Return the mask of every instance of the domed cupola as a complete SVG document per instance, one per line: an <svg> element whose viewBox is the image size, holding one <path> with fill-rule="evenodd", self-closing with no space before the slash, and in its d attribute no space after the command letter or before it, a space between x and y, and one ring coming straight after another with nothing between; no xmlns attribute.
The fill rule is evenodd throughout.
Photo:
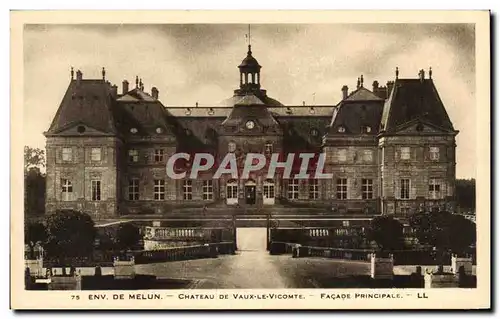
<svg viewBox="0 0 500 319"><path fill-rule="evenodd" d="M240 89L247 91L252 91L252 89L260 89L260 73L261 65L259 65L258 61L253 57L251 49L251 45L248 45L248 51L246 56L238 67L240 71Z"/></svg>

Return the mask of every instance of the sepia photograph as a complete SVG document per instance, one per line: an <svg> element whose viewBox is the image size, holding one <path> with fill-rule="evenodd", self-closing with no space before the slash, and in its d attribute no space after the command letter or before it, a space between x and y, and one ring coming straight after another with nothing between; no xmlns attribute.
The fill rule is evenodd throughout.
<svg viewBox="0 0 500 319"><path fill-rule="evenodd" d="M18 103L10 121L19 153L13 163L12 192L19 203L12 207L12 247L23 256L11 255L13 286L22 282L18 292L35 299L59 293L44 306L68 308L124 307L155 308L171 303L183 308L252 308L264 301L264 308L330 308L380 308L426 308L422 302L442 303L451 308L470 308L466 302L451 305L454 297L489 308L490 237L489 176L489 129L481 129L480 118L489 120L489 45L489 12L458 14L421 14L422 22L398 20L398 13L387 14L386 19L362 18L378 12L343 13L340 20L309 12L309 19L272 18L276 12L256 20L225 20L225 13L194 23L191 15L178 12L177 19L126 20L123 13L97 23L69 19L77 14L18 19L16 34ZM32 301L22 300L15 304L38 308ZM475 198L484 189L482 207Z"/></svg>

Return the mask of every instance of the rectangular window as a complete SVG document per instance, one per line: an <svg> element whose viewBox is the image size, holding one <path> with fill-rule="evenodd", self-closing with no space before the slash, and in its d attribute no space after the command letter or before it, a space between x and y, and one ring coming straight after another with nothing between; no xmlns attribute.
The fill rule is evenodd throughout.
<svg viewBox="0 0 500 319"><path fill-rule="evenodd" d="M227 198L230 199L236 199L238 196L238 188L236 184L228 184L227 187Z"/></svg>
<svg viewBox="0 0 500 319"><path fill-rule="evenodd" d="M410 199L410 179L401 179L400 184L400 199Z"/></svg>
<svg viewBox="0 0 500 319"><path fill-rule="evenodd" d="M362 179L362 199L373 199L373 180L371 179Z"/></svg>
<svg viewBox="0 0 500 319"><path fill-rule="evenodd" d="M192 180L184 180L183 185L183 196L184 200L192 200Z"/></svg>
<svg viewBox="0 0 500 319"><path fill-rule="evenodd" d="M343 223L343 227L349 227L350 224L348 220L344 220Z"/></svg>
<svg viewBox="0 0 500 319"><path fill-rule="evenodd" d="M93 180L92 179L91 184L92 192L91 190L92 201L100 201L101 199L101 181L97 180Z"/></svg>
<svg viewBox="0 0 500 319"><path fill-rule="evenodd" d="M72 199L72 194L73 190L71 181L67 179L63 179L61 180L62 190L62 200L65 201L71 201Z"/></svg>
<svg viewBox="0 0 500 319"><path fill-rule="evenodd" d="M410 147L401 147L400 152L400 158L403 160L410 160Z"/></svg>
<svg viewBox="0 0 500 319"><path fill-rule="evenodd" d="M431 160L435 161L439 160L439 147L430 147L429 150L430 161Z"/></svg>
<svg viewBox="0 0 500 319"><path fill-rule="evenodd" d="M338 160L342 162L345 162L347 159L347 150L345 149L339 149L338 152Z"/></svg>
<svg viewBox="0 0 500 319"><path fill-rule="evenodd" d="M213 181L211 180L204 180L203 183L203 190L202 188L203 194L203 200L212 200L213 198Z"/></svg>
<svg viewBox="0 0 500 319"><path fill-rule="evenodd" d="M309 199L318 199L319 197L319 191L318 180L316 179L310 179L309 182Z"/></svg>
<svg viewBox="0 0 500 319"><path fill-rule="evenodd" d="M62 148L62 160L65 161L72 161L72 148Z"/></svg>
<svg viewBox="0 0 500 319"><path fill-rule="evenodd" d="M135 200L139 200L139 179L134 179L136 178L129 180L128 192L129 196L129 200L133 201Z"/></svg>
<svg viewBox="0 0 500 319"><path fill-rule="evenodd" d="M291 179L290 181L289 179L288 190L288 199L298 199L299 191L299 183L298 179Z"/></svg>
<svg viewBox="0 0 500 319"><path fill-rule="evenodd" d="M373 151L371 150L364 150L363 155L363 160L366 162L372 162L373 160Z"/></svg>
<svg viewBox="0 0 500 319"><path fill-rule="evenodd" d="M156 149L154 154L154 158L155 162L163 162L164 158L164 150L162 149Z"/></svg>
<svg viewBox="0 0 500 319"><path fill-rule="evenodd" d="M273 151L273 147L272 143L266 143L265 146L265 154L271 154Z"/></svg>
<svg viewBox="0 0 500 319"><path fill-rule="evenodd" d="M154 200L164 200L165 198L165 180L161 179L155 179L154 182Z"/></svg>
<svg viewBox="0 0 500 319"><path fill-rule="evenodd" d="M91 151L91 161L101 161L101 148L92 148Z"/></svg>
<svg viewBox="0 0 500 319"><path fill-rule="evenodd" d="M429 198L434 199L440 199L440 183L438 179L429 179Z"/></svg>
<svg viewBox="0 0 500 319"><path fill-rule="evenodd" d="M139 153L138 150L134 149L130 149L128 153L129 157L129 162L138 162L139 157Z"/></svg>
<svg viewBox="0 0 500 319"><path fill-rule="evenodd" d="M336 183L337 183L336 193L337 197L337 199L347 199L347 179L345 178L340 178L342 179L337 179Z"/></svg>

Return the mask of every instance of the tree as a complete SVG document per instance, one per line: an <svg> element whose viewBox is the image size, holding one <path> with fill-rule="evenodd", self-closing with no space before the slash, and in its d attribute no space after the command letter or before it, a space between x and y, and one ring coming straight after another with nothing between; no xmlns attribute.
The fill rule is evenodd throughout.
<svg viewBox="0 0 500 319"><path fill-rule="evenodd" d="M89 257L93 251L96 232L94 227L94 223L88 214L73 210L59 210L54 213L46 217L46 223L48 234L48 238L45 247L48 256L55 258L62 265L66 265L67 259L79 257Z"/></svg>
<svg viewBox="0 0 500 319"><path fill-rule="evenodd" d="M116 246L121 250L130 250L137 245L141 238L141 235L138 227L130 223L124 223L119 225L116 234Z"/></svg>
<svg viewBox="0 0 500 319"><path fill-rule="evenodd" d="M25 217L30 216L39 216L44 215L45 211L45 200L46 182L46 178L44 174L42 174L38 168L30 168L28 172L25 173L24 178L25 195L24 196L24 207Z"/></svg>
<svg viewBox="0 0 500 319"><path fill-rule="evenodd" d="M457 202L459 206L462 210L471 211L475 211L475 203L476 199L475 192L475 179L456 179L456 194Z"/></svg>
<svg viewBox="0 0 500 319"><path fill-rule="evenodd" d="M468 220L462 216L443 211L436 211L432 212L420 212L415 214L410 217L410 224L415 231L415 235L420 243L429 245L436 248L438 260L440 266L444 265L444 254L451 252L461 254L465 253L468 248L476 242L476 229L475 225L472 221Z"/></svg>
<svg viewBox="0 0 500 319"><path fill-rule="evenodd" d="M44 150L27 146L24 146L24 186L25 190L24 201L25 216L36 216L43 215L45 211L45 201L46 179L45 174L42 174L41 170L45 165L45 154Z"/></svg>
<svg viewBox="0 0 500 319"><path fill-rule="evenodd" d="M29 247L28 255L29 253L28 259L35 259L35 251L34 249L37 244L44 246L43 245L47 239L47 233L45 225L43 223L35 222L30 223L25 223L25 244Z"/></svg>
<svg viewBox="0 0 500 319"><path fill-rule="evenodd" d="M24 168L25 172L27 172L32 168L40 168L45 167L45 151L41 149L37 148L33 148L29 146L25 146L24 149Z"/></svg>
<svg viewBox="0 0 500 319"><path fill-rule="evenodd" d="M375 241L380 249L380 250L385 252L400 249L404 246L403 225L391 215L384 215L382 216L378 216L373 219L372 220L366 232L366 236L369 241Z"/></svg>

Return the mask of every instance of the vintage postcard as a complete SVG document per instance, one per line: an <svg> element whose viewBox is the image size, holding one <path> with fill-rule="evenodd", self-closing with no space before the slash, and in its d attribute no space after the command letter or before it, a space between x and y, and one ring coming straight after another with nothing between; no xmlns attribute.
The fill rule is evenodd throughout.
<svg viewBox="0 0 500 319"><path fill-rule="evenodd" d="M259 11L123 11L20 11L11 13L11 137L12 141L11 164L11 307L15 309L490 309L490 13L486 11Z"/></svg>

